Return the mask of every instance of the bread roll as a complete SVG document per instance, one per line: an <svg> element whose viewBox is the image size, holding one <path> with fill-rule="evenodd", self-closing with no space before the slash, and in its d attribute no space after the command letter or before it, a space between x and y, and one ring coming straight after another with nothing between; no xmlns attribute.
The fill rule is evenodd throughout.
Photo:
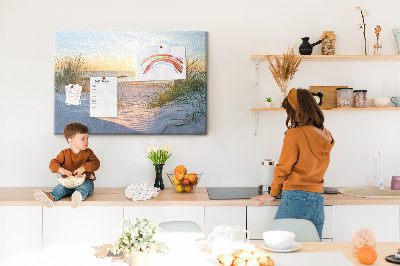
<svg viewBox="0 0 400 266"><path fill-rule="evenodd" d="M234 260L232 266L246 266L246 261L242 259L238 258Z"/></svg>
<svg viewBox="0 0 400 266"><path fill-rule="evenodd" d="M217 257L218 261L225 266L231 266L232 263L235 258L234 259L233 255L229 254L230 255L221 255Z"/></svg>
<svg viewBox="0 0 400 266"><path fill-rule="evenodd" d="M275 265L274 261L272 260L268 257L260 257L256 260L258 260L260 266L271 266Z"/></svg>
<svg viewBox="0 0 400 266"><path fill-rule="evenodd" d="M267 252L259 250L253 250L251 253L255 259L258 259L260 257L267 257L270 255Z"/></svg>
<svg viewBox="0 0 400 266"><path fill-rule="evenodd" d="M245 265L250 266L260 266L259 262L255 259L250 259L246 262L247 264Z"/></svg>
<svg viewBox="0 0 400 266"><path fill-rule="evenodd" d="M244 260L245 261L246 261L253 258L253 255L249 252L245 250L237 250L237 251L233 253L233 255L235 258L239 258Z"/></svg>

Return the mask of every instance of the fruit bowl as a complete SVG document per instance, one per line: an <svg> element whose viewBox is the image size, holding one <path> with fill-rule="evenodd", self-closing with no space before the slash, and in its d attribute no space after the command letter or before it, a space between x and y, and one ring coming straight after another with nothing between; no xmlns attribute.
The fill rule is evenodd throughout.
<svg viewBox="0 0 400 266"><path fill-rule="evenodd" d="M167 173L167 175L176 192L179 193L192 193L194 192L197 185L198 184L203 173L198 171L187 174L181 175L177 175L172 171Z"/></svg>

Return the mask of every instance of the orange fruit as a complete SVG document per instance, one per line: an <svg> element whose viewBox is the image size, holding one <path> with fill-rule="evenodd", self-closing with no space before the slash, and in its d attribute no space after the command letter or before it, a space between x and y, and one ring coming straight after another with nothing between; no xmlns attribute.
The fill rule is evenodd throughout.
<svg viewBox="0 0 400 266"><path fill-rule="evenodd" d="M361 263L366 264L373 264L377 259L377 253L374 248L373 248L369 246L362 246L364 247L360 247L357 252L357 257Z"/></svg>
<svg viewBox="0 0 400 266"><path fill-rule="evenodd" d="M180 165L176 167L174 171L175 175L178 173L183 173L183 175L186 175L187 173L187 169L182 165Z"/></svg>

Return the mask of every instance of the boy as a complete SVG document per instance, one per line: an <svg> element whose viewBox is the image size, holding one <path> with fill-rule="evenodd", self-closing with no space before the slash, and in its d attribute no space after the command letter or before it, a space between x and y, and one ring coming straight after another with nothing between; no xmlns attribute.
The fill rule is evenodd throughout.
<svg viewBox="0 0 400 266"><path fill-rule="evenodd" d="M82 185L74 189L68 189L59 184L49 193L41 190L35 190L34 195L35 199L46 207L50 208L54 206L54 201L60 200L66 196L71 196L71 207L76 209L82 201L92 194L94 190L94 186L93 182L95 179L94 171L98 170L100 166L100 162L92 150L88 148L88 127L79 123L73 122L64 127L64 134L65 138L71 147L60 152L55 159L52 159L49 166L51 172L60 174L64 177L69 177L75 175L81 178L84 173L86 175L86 179Z"/></svg>

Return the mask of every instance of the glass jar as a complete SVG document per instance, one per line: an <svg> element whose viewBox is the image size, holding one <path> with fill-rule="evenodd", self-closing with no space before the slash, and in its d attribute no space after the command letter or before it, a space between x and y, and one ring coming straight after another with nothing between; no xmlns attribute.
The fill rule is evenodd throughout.
<svg viewBox="0 0 400 266"><path fill-rule="evenodd" d="M354 90L354 107L359 108L363 108L367 107L367 90Z"/></svg>
<svg viewBox="0 0 400 266"><path fill-rule="evenodd" d="M274 161L270 159L265 159L261 161L261 166L259 171L258 186L258 192L260 195L263 194L269 194L274 176L275 161Z"/></svg>
<svg viewBox="0 0 400 266"><path fill-rule="evenodd" d="M337 107L340 108L352 108L353 106L353 89L351 88L337 88Z"/></svg>

